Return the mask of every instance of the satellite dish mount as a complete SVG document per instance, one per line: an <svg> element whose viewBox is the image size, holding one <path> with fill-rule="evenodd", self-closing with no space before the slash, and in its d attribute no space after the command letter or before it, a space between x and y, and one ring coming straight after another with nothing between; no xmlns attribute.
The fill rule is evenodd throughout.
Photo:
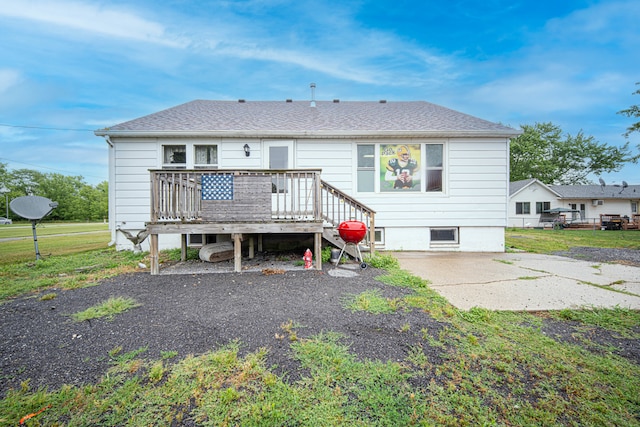
<svg viewBox="0 0 640 427"><path fill-rule="evenodd" d="M36 225L54 209L58 206L58 202L53 202L47 198L39 196L23 196L12 200L10 206L11 210L20 217L30 220L32 224L33 237L36 256L36 260L41 259L38 246L36 230Z"/></svg>

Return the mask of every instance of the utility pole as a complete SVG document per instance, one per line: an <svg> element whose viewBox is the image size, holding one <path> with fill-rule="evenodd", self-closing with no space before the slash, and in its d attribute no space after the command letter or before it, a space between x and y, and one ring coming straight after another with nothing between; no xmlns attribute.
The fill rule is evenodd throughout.
<svg viewBox="0 0 640 427"><path fill-rule="evenodd" d="M9 210L8 195L10 191L5 185L2 185L2 188L0 188L0 193L5 195L6 199L6 218L9 219Z"/></svg>

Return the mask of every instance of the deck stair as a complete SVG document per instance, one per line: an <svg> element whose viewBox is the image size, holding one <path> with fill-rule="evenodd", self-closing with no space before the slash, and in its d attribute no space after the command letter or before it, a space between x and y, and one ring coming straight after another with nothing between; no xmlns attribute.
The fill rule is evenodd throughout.
<svg viewBox="0 0 640 427"><path fill-rule="evenodd" d="M321 181L321 192L322 214L324 222L323 239L340 249L344 247L345 243L339 235L337 228L342 221L353 220L364 222L367 226L368 232L367 237L360 243L360 249L372 253L374 249L375 236L374 232L375 228L375 211L333 186L322 180ZM356 259L357 253L355 245L346 245L345 252Z"/></svg>

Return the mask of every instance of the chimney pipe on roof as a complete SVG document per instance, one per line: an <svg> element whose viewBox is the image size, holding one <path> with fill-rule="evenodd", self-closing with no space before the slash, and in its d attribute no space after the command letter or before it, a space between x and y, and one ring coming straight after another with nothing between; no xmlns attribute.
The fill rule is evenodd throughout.
<svg viewBox="0 0 640 427"><path fill-rule="evenodd" d="M311 101L310 106L312 107L316 107L315 96L315 91L316 85L315 83L311 83L310 85L311 91Z"/></svg>

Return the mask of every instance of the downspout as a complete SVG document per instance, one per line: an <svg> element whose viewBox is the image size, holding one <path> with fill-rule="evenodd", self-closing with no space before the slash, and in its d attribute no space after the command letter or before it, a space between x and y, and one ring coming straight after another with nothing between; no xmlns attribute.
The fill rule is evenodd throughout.
<svg viewBox="0 0 640 427"><path fill-rule="evenodd" d="M109 241L108 246L110 247L116 244L116 240L115 237L116 233L114 231L111 236L111 240ZM111 140L109 135L104 135L105 140L111 149L113 149L114 145L112 141ZM111 212L112 206L111 208L111 203L109 203L109 222L111 222ZM109 185L109 202L111 202L111 191L112 193L111 185ZM111 161L109 161L109 166L111 169ZM109 171L109 176L111 179L111 171Z"/></svg>

